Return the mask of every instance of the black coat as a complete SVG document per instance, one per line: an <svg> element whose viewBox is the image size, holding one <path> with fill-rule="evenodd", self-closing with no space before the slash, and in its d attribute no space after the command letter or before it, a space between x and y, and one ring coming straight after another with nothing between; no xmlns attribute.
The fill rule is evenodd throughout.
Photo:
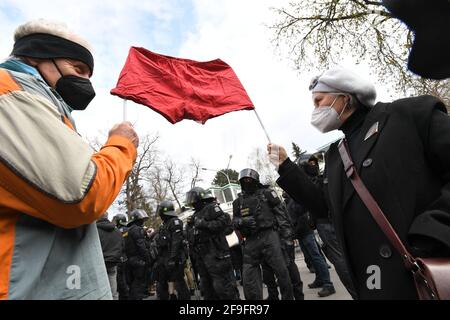
<svg viewBox="0 0 450 320"><path fill-rule="evenodd" d="M375 105L365 119L361 129L361 135L352 149L352 158L363 181L374 197L403 242L413 254L450 256L450 119L446 113L445 107L438 99L428 96L398 100L392 103L379 103ZM315 187L300 169L288 159L280 167L279 185L295 200L303 204L317 217L326 217L329 209L335 226L338 239L343 248L345 258L360 299L413 299L417 298L411 274L404 268L402 260L371 216L345 175L336 142L327 151L323 188ZM381 289L368 289L367 282L373 273L367 269L374 265L380 268ZM367 133L378 122L378 130L367 138Z"/></svg>
<svg viewBox="0 0 450 320"><path fill-rule="evenodd" d="M116 226L105 217L102 217L96 222L99 235L104 258L104 260L107 266L112 266L116 265L121 262L121 259L124 255L124 249L122 233L116 228Z"/></svg>
<svg viewBox="0 0 450 320"><path fill-rule="evenodd" d="M292 220L296 239L302 239L313 232L310 221L308 211L301 205L295 202L293 199L289 198L286 203L287 210L290 216L291 222Z"/></svg>
<svg viewBox="0 0 450 320"><path fill-rule="evenodd" d="M224 256L229 255L229 246L225 236L232 232L232 226L231 219L228 213L223 212L219 205L215 202L207 203L200 209L195 211L186 225L186 232L190 250L197 254L196 258L201 258L207 251L208 253L215 252L219 256Z"/></svg>
<svg viewBox="0 0 450 320"><path fill-rule="evenodd" d="M125 241L125 251L128 258L130 264L136 266L142 266L146 264L150 263L150 253L146 243L145 232L142 226L132 222L127 231L124 235Z"/></svg>

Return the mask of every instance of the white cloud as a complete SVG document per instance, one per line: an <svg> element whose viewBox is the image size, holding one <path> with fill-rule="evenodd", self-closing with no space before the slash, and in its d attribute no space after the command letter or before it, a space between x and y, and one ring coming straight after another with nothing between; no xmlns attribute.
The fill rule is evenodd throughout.
<svg viewBox="0 0 450 320"><path fill-rule="evenodd" d="M252 99L273 141L290 148L292 140L310 151L338 137L337 133L322 135L309 124L312 105L308 89L308 83L313 74L298 75L289 67L287 62L276 56L270 43L271 35L269 30L264 24L270 24L274 16L270 6L278 7L287 4L288 0L224 0L220 1L200 0L187 1L165 0L142 1L138 0L116 1L80 0L75 2L49 1L3 0L0 8L5 5L14 8L13 12L0 11L0 55L6 57L12 47L12 34L17 25L29 19L41 17L62 20L92 43L95 49L96 66L93 81L97 91L97 97L85 112L73 112L80 134L91 137L107 130L122 119L122 101L109 95L109 90L114 87L130 46L141 46L154 51L164 50L163 54L170 54L195 60L209 60L220 58L232 66ZM139 134L158 131L161 137L159 148L181 163L188 163L191 157L199 159L204 166L215 169L227 167L229 154L233 155L230 167L239 170L247 166L247 159L253 148L266 146L267 140L253 112L247 111L235 112L210 120L203 126L192 121L184 121L173 126L160 115L143 106L129 103L128 120L133 121ZM174 29L178 24L189 26L185 35ZM211 181L214 173L204 175L205 181Z"/></svg>
<svg viewBox="0 0 450 320"><path fill-rule="evenodd" d="M218 5L216 1L198 0L194 1L197 12L197 28L180 48L180 56L204 61L220 58L232 66L249 94L273 141L290 147L292 141L298 143L302 148L311 150L321 146L337 136L335 133L324 136L309 124L312 105L307 87L312 74L305 75L300 77L275 55L270 42L271 36L266 26L273 18L273 13L270 9L271 6L279 6L284 2L270 0L248 1L228 0ZM267 140L253 112L244 111L229 114L209 121L202 129L191 133L197 132L205 138L195 139L202 142L202 147L192 146L193 150L210 154L201 156L208 166L225 167L228 154L233 154L232 167L238 170L247 166L247 159L253 148L258 147L266 148ZM197 124L186 124L186 127L198 128Z"/></svg>

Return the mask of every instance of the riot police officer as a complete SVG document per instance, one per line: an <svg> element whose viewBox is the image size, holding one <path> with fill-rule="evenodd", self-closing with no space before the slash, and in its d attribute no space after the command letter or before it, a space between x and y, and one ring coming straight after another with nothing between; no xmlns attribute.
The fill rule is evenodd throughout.
<svg viewBox="0 0 450 320"><path fill-rule="evenodd" d="M127 277L127 271L126 266L127 258L125 250L125 238L123 238L123 249L124 248L120 263L118 264L117 271L117 285L119 296L119 300L128 300L129 296L129 289ZM125 214L118 214L114 216L112 221L120 231L123 237L128 230L127 225L127 218Z"/></svg>
<svg viewBox="0 0 450 320"><path fill-rule="evenodd" d="M293 293L295 300L304 300L303 288L303 284L297 264L295 262L295 248L294 241L295 235L293 223L284 203L272 209L278 213L275 215L276 229L280 238L281 248L290 277L293 289ZM262 264L263 280L267 286L268 292L268 300L278 300L278 287L275 278L274 270L265 262Z"/></svg>
<svg viewBox="0 0 450 320"><path fill-rule="evenodd" d="M238 293L233 275L233 270L230 255L228 243L226 239L226 235L232 233L231 219L229 215L222 210L210 192L198 187L195 187L186 193L186 204L194 208L194 213L188 221L186 230L188 237L189 247L194 258L196 269L200 276L200 281L203 294L205 300L215 300L220 299L233 300L238 299Z"/></svg>
<svg viewBox="0 0 450 320"><path fill-rule="evenodd" d="M129 300L141 300L148 295L148 289L146 286L146 279L147 267L151 261L145 240L145 233L143 227L144 221L148 219L147 213L141 209L136 209L131 212L131 220L128 225L129 227L128 231L125 235L125 248L128 259L127 263L127 267L129 278L130 291L129 296Z"/></svg>
<svg viewBox="0 0 450 320"><path fill-rule="evenodd" d="M186 259L183 243L184 239L183 232L183 224L181 220L177 218L172 201L164 200L157 206L157 211L163 223L158 230L154 238L157 248L158 254L155 268L156 276L158 283L158 294L160 300L176 299L181 300L190 300L190 293L184 279L184 270ZM176 288L177 295L174 294L173 288Z"/></svg>
<svg viewBox="0 0 450 320"><path fill-rule="evenodd" d="M239 182L241 186L242 192L239 196L233 203L233 226L245 237L243 275L244 292L246 300L261 300L263 292L260 265L264 262L274 271L277 277L281 293L282 299L293 300L293 289L289 273L284 260L278 233L275 231L276 209L281 203L275 192L262 185L259 180L259 175L255 170L249 169L243 169L239 175Z"/></svg>

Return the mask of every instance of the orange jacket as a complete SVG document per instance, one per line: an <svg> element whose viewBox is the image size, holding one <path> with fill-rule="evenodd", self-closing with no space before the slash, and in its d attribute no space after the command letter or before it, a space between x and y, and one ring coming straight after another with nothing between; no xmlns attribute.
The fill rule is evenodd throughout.
<svg viewBox="0 0 450 320"><path fill-rule="evenodd" d="M95 299L108 297L108 286L105 282L106 276L99 247L95 225L90 225L106 212L117 196L136 159L136 149L131 141L121 136L111 136L99 152L95 152L75 133L73 123L60 111L68 107L37 77L24 73L16 72L0 68L0 135L3 139L0 158L0 299L75 299L82 298ZM81 269L81 289L74 289L69 285L70 267L75 265Z"/></svg>

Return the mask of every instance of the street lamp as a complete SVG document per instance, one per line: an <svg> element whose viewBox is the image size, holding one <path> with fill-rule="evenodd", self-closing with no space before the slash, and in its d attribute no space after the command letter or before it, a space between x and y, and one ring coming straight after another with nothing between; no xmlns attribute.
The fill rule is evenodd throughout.
<svg viewBox="0 0 450 320"><path fill-rule="evenodd" d="M231 154L229 157L229 160L226 170L230 169L229 168L232 156Z"/></svg>
<svg viewBox="0 0 450 320"><path fill-rule="evenodd" d="M211 171L218 172L224 175L227 179L229 186L231 183L229 177L224 171L220 170L216 170L205 168L201 168L202 170L207 171ZM230 157L231 159L231 156Z"/></svg>

